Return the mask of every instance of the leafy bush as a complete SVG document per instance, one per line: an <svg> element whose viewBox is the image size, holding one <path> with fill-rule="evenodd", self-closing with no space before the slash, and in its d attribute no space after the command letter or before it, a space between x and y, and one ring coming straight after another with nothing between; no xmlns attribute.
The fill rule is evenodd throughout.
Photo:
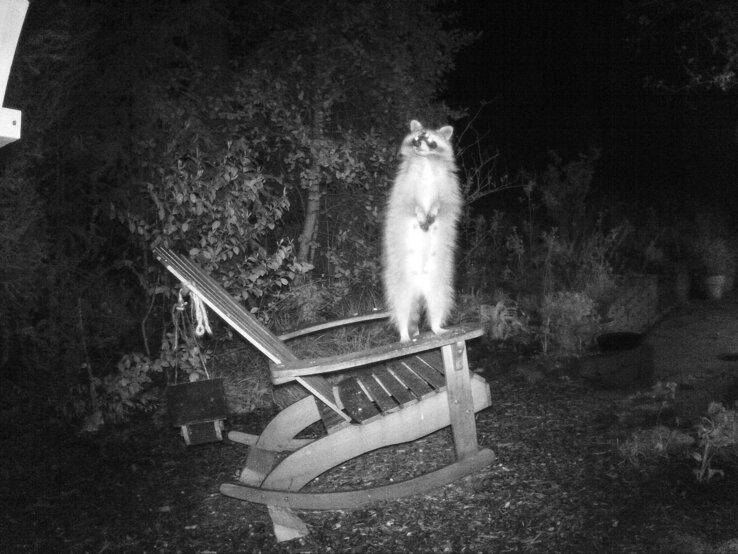
<svg viewBox="0 0 738 554"><path fill-rule="evenodd" d="M584 293L563 291L545 295L541 309L542 321L540 331L540 339L544 353L548 353L553 345L560 353L578 353L591 343L599 328L599 318L596 312L594 301Z"/></svg>
<svg viewBox="0 0 738 554"><path fill-rule="evenodd" d="M233 138L238 128L221 100L222 111L201 109L197 105L173 106L161 114L170 133L138 143L148 179L141 184L150 203L143 196L129 199L126 208L114 207L118 217L147 244L162 241L175 248L186 251L219 279L227 289L254 309L258 306L260 316L268 321L272 313L271 308L294 278L310 267L295 261L291 243L274 239L274 233L289 205L281 179L269 176L255 162L251 144L242 138Z"/></svg>
<svg viewBox="0 0 738 554"><path fill-rule="evenodd" d="M730 409L717 402L711 402L708 408L707 416L702 418L700 423L697 427L697 434L701 451L692 453L694 458L701 466L693 471L699 482L708 481L716 475L723 475L722 470L711 468L711 463L717 449L738 445L738 403L735 404L734 409Z"/></svg>
<svg viewBox="0 0 738 554"><path fill-rule="evenodd" d="M152 374L162 372L164 366L160 360L151 360L148 356L138 353L124 355L117 365L117 371L102 378L93 378L93 385L101 391L98 407L102 415L99 421L111 423L125 421L135 412L145 411L151 411L158 406L158 395L156 389L146 386L152 383Z"/></svg>
<svg viewBox="0 0 738 554"><path fill-rule="evenodd" d="M601 150L593 149L586 153L580 153L576 159L565 163L562 157L555 150L549 153L552 160L542 175L540 181L541 199L548 215L565 240L573 242L580 238L585 229L586 221L585 217L586 199L589 192L594 171L595 162L601 156Z"/></svg>
<svg viewBox="0 0 738 554"><path fill-rule="evenodd" d="M525 333L529 330L527 318L519 309L515 302L506 298L502 298L493 305L479 304L480 318L489 336L495 340L506 340Z"/></svg>

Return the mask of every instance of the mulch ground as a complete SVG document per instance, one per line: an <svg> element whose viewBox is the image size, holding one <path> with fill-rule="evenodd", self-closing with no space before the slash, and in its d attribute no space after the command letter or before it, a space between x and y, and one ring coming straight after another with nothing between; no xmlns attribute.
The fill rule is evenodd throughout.
<svg viewBox="0 0 738 554"><path fill-rule="evenodd" d="M697 463L684 454L658 457L635 466L618 453L617 444L631 432L618 417L627 392L601 390L566 376L548 375L532 383L510 368L497 368L490 376L493 406L477 415L480 444L494 449L498 459L486 470L430 494L374 505L353 511L299 512L311 532L307 538L276 545L266 508L220 496L219 484L232 481L245 460L246 446L226 442L186 448L175 430L155 427L149 419L93 436L80 436L58 424L21 419L9 411L0 434L0 552L278 552L696 552L738 552L738 469L734 458L716 461L725 476L706 484L697 483L692 472ZM449 462L454 454L450 431L443 430L414 443L383 449L334 469L308 486L315 490L331 490L376 484L429 471ZM230 428L259 432L269 413L229 421Z"/></svg>

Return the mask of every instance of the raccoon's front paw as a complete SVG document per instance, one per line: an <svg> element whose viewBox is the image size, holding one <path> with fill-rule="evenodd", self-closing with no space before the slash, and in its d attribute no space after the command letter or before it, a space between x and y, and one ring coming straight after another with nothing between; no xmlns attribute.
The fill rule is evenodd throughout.
<svg viewBox="0 0 738 554"><path fill-rule="evenodd" d="M436 217L431 215L432 214L428 214L427 219L426 217L425 223L420 225L422 230L426 232L428 231L431 226L435 223Z"/></svg>
<svg viewBox="0 0 738 554"><path fill-rule="evenodd" d="M415 206L415 207L414 211L416 220L419 226L423 229L426 224L426 215L425 213L420 206Z"/></svg>
<svg viewBox="0 0 738 554"><path fill-rule="evenodd" d="M432 226L436 219L438 209L432 210L426 214L418 205L415 209L415 214L417 222L421 229L425 232Z"/></svg>

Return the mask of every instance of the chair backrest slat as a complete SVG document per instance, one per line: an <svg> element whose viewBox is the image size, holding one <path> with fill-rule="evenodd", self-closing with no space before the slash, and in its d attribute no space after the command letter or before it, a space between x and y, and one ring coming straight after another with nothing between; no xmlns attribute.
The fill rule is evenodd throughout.
<svg viewBox="0 0 738 554"><path fill-rule="evenodd" d="M196 294L215 312L272 361L276 364L298 360L297 356L275 335L253 316L238 302L230 295L207 273L200 267L187 258L181 256L167 248L159 246L153 248L154 253L167 269Z"/></svg>

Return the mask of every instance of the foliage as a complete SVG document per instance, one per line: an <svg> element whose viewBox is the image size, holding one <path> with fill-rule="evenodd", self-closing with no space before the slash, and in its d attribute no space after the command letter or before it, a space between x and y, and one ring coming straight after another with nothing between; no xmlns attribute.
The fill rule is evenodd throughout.
<svg viewBox="0 0 738 554"><path fill-rule="evenodd" d="M674 71L647 78L646 85L673 92L701 87L727 91L737 85L736 73L738 69L738 13L732 0L720 0L708 2L701 0L642 0L636 3L630 17L635 24L636 32L635 40L641 52L652 55L661 67L672 65Z"/></svg>
<svg viewBox="0 0 738 554"><path fill-rule="evenodd" d="M115 423L128 420L134 413L151 412L159 406L159 398L157 385L161 385L161 379L155 379L158 374L164 376L167 383L191 382L204 378L211 378L207 367L213 354L208 350L204 349L193 334L179 334L181 329L177 328L174 333L168 333L163 337L158 357L153 359L147 355L137 352L124 354L118 362L115 371L102 377L93 377L92 382L97 394L97 415L88 421L86 431L96 431L104 423Z"/></svg>
<svg viewBox="0 0 738 554"><path fill-rule="evenodd" d="M138 143L144 177L138 197L129 198L115 212L142 241L142 246L163 240L173 247L185 250L221 280L230 291L254 309L267 321L272 312L271 308L295 276L307 270L308 266L295 263L290 242L275 240L273 233L289 205L279 179L269 177L253 160L252 146L244 139L235 138L238 131L227 105L222 101L211 104L222 108L213 110L187 102L171 105L169 111L162 110L160 117L168 132ZM144 190L152 204L145 203Z"/></svg>
<svg viewBox="0 0 738 554"><path fill-rule="evenodd" d="M464 226L463 232L470 251L461 261L473 265L475 275L485 275L484 280L493 291L496 286L513 291L519 295L532 294L540 297L558 290L585 291L596 300L614 287L614 273L613 260L627 233L627 226L623 225L604 228L604 214L600 213L596 221L589 221L586 199L598 154L595 150L588 154L580 154L576 160L565 163L557 155L540 180L528 174L521 174L519 179L524 196L519 199L525 206L525 213L517 218L496 210L489 220L479 215ZM544 208L553 226L541 226L540 208Z"/></svg>
<svg viewBox="0 0 738 554"><path fill-rule="evenodd" d="M460 232L464 246L460 251L459 265L464 270L459 272L458 279L460 286L470 291L483 290L494 290L502 273L502 262L507 254L504 241L505 219L504 213L498 210L494 210L489 218L482 215L463 218L460 227Z"/></svg>
<svg viewBox="0 0 738 554"><path fill-rule="evenodd" d="M643 459L648 460L684 451L685 447L690 447L696 444L698 450L691 452L691 457L699 463L699 467L692 471L699 482L708 482L715 476L723 476L722 470L711 467L715 454L721 450L738 445L738 403L731 409L718 402L711 402L707 411L707 416L701 418L700 423L695 427L696 437L678 430L662 425L633 432L628 439L618 444L618 449L621 455L632 464L638 466ZM650 392L635 395L631 400L647 399L660 411L673 401L676 387L675 383L657 383Z"/></svg>
<svg viewBox="0 0 738 554"><path fill-rule="evenodd" d="M599 149L593 149L586 153L579 153L576 159L564 163L563 158L555 151L548 152L552 160L542 174L540 180L541 200L548 216L558 231L566 240L573 241L579 239L584 230L586 207L585 201L589 192L595 169L595 163L602 153Z"/></svg>
<svg viewBox="0 0 738 554"><path fill-rule="evenodd" d="M444 8L434 1L403 3L376 0L357 3L344 0L329 2L297 2L288 0L259 14L270 23L270 34L243 63L239 97L250 99L242 108L249 113L241 135L252 138L267 169L282 172L287 195L293 205L285 229L295 238L297 260L316 266L312 277L326 303L313 313L342 311L337 305L345 303L373 308L379 295L379 229L388 186L396 166L396 149L410 118L420 118L428 124L444 121L454 113L437 100L446 73L454 67L454 54L474 37L455 29ZM289 305L304 305L299 294ZM301 322L312 313L300 313L296 319Z"/></svg>
<svg viewBox="0 0 738 554"><path fill-rule="evenodd" d="M164 366L160 360L152 360L147 356L140 353L125 354L118 363L116 371L103 377L93 379L93 386L100 389L99 408L102 413L102 422L113 423L127 420L131 414L142 411L149 412L157 407L158 395L156 389L146 386L152 384L151 374L162 372Z"/></svg>
<svg viewBox="0 0 738 554"><path fill-rule="evenodd" d="M463 227L465 240L469 243L470 251L461 261L467 266L475 269L462 272L469 283L469 272L478 277L474 284L482 290L501 288L510 291L523 312L532 314L532 331L539 339L545 352L576 353L588 345L599 328L596 307L616 286L614 261L630 228L625 224L605 229L603 213L593 222L587 220L587 196L599 151L594 150L568 163L552 152L553 160L539 180L528 174L520 174L524 196L520 200L527 207L521 222L500 211L495 211L489 220L479 215ZM543 207L551 221L558 224L551 227L540 227L538 209ZM493 320L500 323L498 315L510 315L503 303ZM566 230L562 234L559 224Z"/></svg>
<svg viewBox="0 0 738 554"><path fill-rule="evenodd" d="M195 336L181 336L176 333L166 333L162 341L159 356L155 362L157 370L165 370L168 383L191 382L210 378L208 368L212 355L211 351L203 347Z"/></svg>
<svg viewBox="0 0 738 554"><path fill-rule="evenodd" d="M542 324L539 333L544 354L548 354L553 345L561 353L575 353L580 352L591 343L595 335L599 330L599 318L596 312L594 301L583 292L575 292L562 291L545 295L541 309Z"/></svg>
<svg viewBox="0 0 738 554"><path fill-rule="evenodd" d="M117 17L132 5L101 8L100 3L64 3L42 0L31 3L13 66L6 102L24 112L23 139L3 149L2 191L12 192L2 221L10 265L6 290L11 297L0 299L0 305L14 310L14 317L3 317L2 338L10 347L4 350L14 370L3 367L3 379L9 379L38 403L71 420L94 408L90 393L93 380L101 382L111 373L111 353L127 341L134 321L130 311L139 308L136 282L121 258L126 255L121 232L103 215L112 189L124 181L131 160L123 145L127 144L130 119L132 80L141 75L131 67L124 69L118 66L135 59L130 39L135 33L124 35L135 18ZM151 68L164 50L152 47L145 52ZM126 42L125 55L114 55L112 41ZM140 33L139 37L163 37L157 33ZM26 259L23 264L17 263L20 255ZM141 14L134 9L127 15Z"/></svg>
<svg viewBox="0 0 738 554"><path fill-rule="evenodd" d="M43 226L43 206L34 188L18 173L8 170L0 178L0 229L3 239L0 243L0 258L4 261L0 274L0 348L2 352L0 360L0 370L10 361L17 349L14 344L22 330L33 322L33 308L40 300L42 276L48 245Z"/></svg>
<svg viewBox="0 0 738 554"><path fill-rule="evenodd" d="M480 304L480 315L489 335L496 340L507 340L514 336L524 333L528 330L527 318L519 309L515 302L508 299L504 298L499 300L493 305Z"/></svg>
<svg viewBox="0 0 738 554"><path fill-rule="evenodd" d="M612 291L616 286L615 270L613 266L613 262L628 232L628 225L624 224L613 227L606 232L602 228L601 218L592 232L582 239L578 248L578 256L581 262L572 273L571 282L574 290L581 290L594 299L599 300Z"/></svg>
<svg viewBox="0 0 738 554"><path fill-rule="evenodd" d="M716 449L738 445L738 402L732 410L717 402L711 402L708 408L707 416L702 418L697 430L700 452L693 453L694 459L700 463L700 467L694 470L695 476L699 482L708 481L716 475L723 475L722 470L716 469L710 467Z"/></svg>
<svg viewBox="0 0 738 554"><path fill-rule="evenodd" d="M112 351L143 351L155 361L146 344L175 301L159 265L150 263L149 242L162 241L193 256L267 322L290 326L295 319L320 318L327 313L377 305L380 216L398 142L411 116L438 124L455 113L438 101L445 74L453 67L455 53L473 37L455 29L447 6L432 0L414 3L284 0L262 4L197 0L65 3L41 0L31 3L5 103L24 111L24 139L2 151L14 153L0 180L3 199L4 258L7 262L0 290L4 368L25 366L13 375L66 416L75 417L90 409L89 380L123 391L110 395L112 405L127 398ZM130 337L132 313L142 320L139 340ZM315 278L290 286L309 269L311 261L318 266ZM135 361L125 371L154 367ZM108 294L111 281L127 290ZM311 202L317 199L318 217L312 221ZM298 259L303 244L308 252Z"/></svg>
<svg viewBox="0 0 738 554"><path fill-rule="evenodd" d="M691 436L681 431L662 425L655 426L657 427L635 430L628 439L618 444L618 451L627 461L635 466L639 466L642 460L651 460L657 458L666 457L670 454L692 444L694 440Z"/></svg>
<svg viewBox="0 0 738 554"><path fill-rule="evenodd" d="M605 233L599 224L577 242L568 241L560 236L557 227L542 231L538 240L528 234L524 235L519 232L517 227L513 227L505 239L505 246L508 252L507 264L503 272L503 281L514 287L544 296L558 290L569 290L587 293L592 299L599 300L615 286L615 276L612 261L622 240L623 229L619 227L612 228Z"/></svg>

